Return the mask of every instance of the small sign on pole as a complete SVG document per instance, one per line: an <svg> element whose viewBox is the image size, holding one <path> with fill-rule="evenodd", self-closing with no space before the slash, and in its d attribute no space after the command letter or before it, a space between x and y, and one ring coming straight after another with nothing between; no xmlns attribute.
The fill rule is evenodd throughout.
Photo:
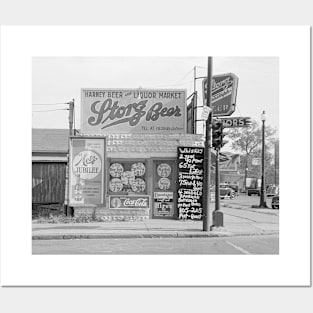
<svg viewBox="0 0 313 313"><path fill-rule="evenodd" d="M206 121L207 120L209 115L212 110L210 107L206 106L204 106L202 111L201 118L201 119Z"/></svg>
<svg viewBox="0 0 313 313"><path fill-rule="evenodd" d="M261 161L261 159L259 158L252 158L252 165L256 166L260 165Z"/></svg>
<svg viewBox="0 0 313 313"><path fill-rule="evenodd" d="M225 128L238 127L249 127L251 124L251 118L249 117L229 117L223 118L225 117L221 118L221 119L223 123L223 127Z"/></svg>

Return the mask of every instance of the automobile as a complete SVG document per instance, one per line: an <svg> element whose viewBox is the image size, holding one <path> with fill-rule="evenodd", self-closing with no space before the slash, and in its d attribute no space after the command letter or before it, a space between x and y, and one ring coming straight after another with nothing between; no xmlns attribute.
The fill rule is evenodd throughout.
<svg viewBox="0 0 313 313"><path fill-rule="evenodd" d="M274 196L273 196L271 204L272 209L279 209L279 194Z"/></svg>
<svg viewBox="0 0 313 313"><path fill-rule="evenodd" d="M239 196L239 189L238 185L234 184L228 184L228 185L234 192L234 196Z"/></svg>
<svg viewBox="0 0 313 313"><path fill-rule="evenodd" d="M259 189L248 189L247 191L247 195L250 196L254 194L258 195L259 197L261 194L261 190Z"/></svg>
<svg viewBox="0 0 313 313"><path fill-rule="evenodd" d="M261 179L257 178L250 178L252 177L248 178L247 177L245 186L247 193L247 195L250 196L254 194L258 195L259 197L261 194Z"/></svg>
<svg viewBox="0 0 313 313"><path fill-rule="evenodd" d="M220 198L222 199L226 198L230 198L231 199L235 197L235 191L227 184L220 184Z"/></svg>
<svg viewBox="0 0 313 313"><path fill-rule="evenodd" d="M273 185L271 186L269 186L266 191L266 196L268 197L272 197L279 194L279 186Z"/></svg>
<svg viewBox="0 0 313 313"><path fill-rule="evenodd" d="M219 188L220 194L220 199L224 199L227 198L231 199L235 196L235 192L226 184L220 184L220 190ZM210 188L210 197L211 201L215 201L215 186L211 185Z"/></svg>

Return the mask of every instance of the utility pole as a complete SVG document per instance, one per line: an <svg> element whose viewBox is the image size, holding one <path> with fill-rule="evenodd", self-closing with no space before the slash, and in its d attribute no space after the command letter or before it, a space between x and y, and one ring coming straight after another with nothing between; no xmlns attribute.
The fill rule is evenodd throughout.
<svg viewBox="0 0 313 313"><path fill-rule="evenodd" d="M73 212L73 208L69 206L69 159L70 138L70 137L74 135L73 125L74 113L74 99L71 99L73 100L67 103L69 106L69 129L68 148L67 158L66 173L65 192L65 208L64 210L67 216L72 216Z"/></svg>
<svg viewBox="0 0 313 313"><path fill-rule="evenodd" d="M73 100L68 103L69 105L69 135L72 136L74 135L73 124L74 108L74 101L76 100L72 99Z"/></svg>
<svg viewBox="0 0 313 313"><path fill-rule="evenodd" d="M212 131L212 145L215 149L216 153L215 178L215 209L212 213L213 221L211 228L211 230L215 227L223 227L224 223L223 222L223 213L220 209L220 177L219 166L220 150L223 145L223 123L221 120L215 119L212 126L213 130Z"/></svg>
<svg viewBox="0 0 313 313"><path fill-rule="evenodd" d="M220 178L219 165L220 149L218 148L216 148L216 157L215 174L215 211L221 210L220 209L220 187L219 189L220 183ZM213 225L215 225L214 223L214 219L213 221Z"/></svg>
<svg viewBox="0 0 313 313"><path fill-rule="evenodd" d="M266 115L264 109L261 115L262 125L262 167L261 186L260 204L259 207L262 208L267 208L267 206L265 198L266 197L265 192L265 125Z"/></svg>
<svg viewBox="0 0 313 313"><path fill-rule="evenodd" d="M194 66L194 94L196 91L196 66Z"/></svg>
<svg viewBox="0 0 313 313"><path fill-rule="evenodd" d="M275 175L274 180L274 184L277 185L279 184L279 179L278 172L279 172L278 168L279 152L279 144L278 140L276 140L274 146L274 155L275 153L274 161L274 165L275 169L274 173Z"/></svg>
<svg viewBox="0 0 313 313"><path fill-rule="evenodd" d="M204 157L204 165L203 196L203 231L209 231L209 226L210 204L210 186L211 176L210 174L211 170L210 165L211 167L211 142L212 120L212 111L211 111L206 122L205 140ZM206 103L207 107L211 108L212 84L212 57L208 57L207 88L207 96Z"/></svg>
<svg viewBox="0 0 313 313"><path fill-rule="evenodd" d="M198 101L198 97L196 89L196 66L194 66L194 94L193 98L192 117L192 133L195 134L197 133L197 110L198 106L197 101Z"/></svg>

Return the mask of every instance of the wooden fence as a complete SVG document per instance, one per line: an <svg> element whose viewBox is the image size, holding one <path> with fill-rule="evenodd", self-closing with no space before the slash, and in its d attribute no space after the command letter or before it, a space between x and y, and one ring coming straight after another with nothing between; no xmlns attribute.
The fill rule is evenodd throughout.
<svg viewBox="0 0 313 313"><path fill-rule="evenodd" d="M55 203L64 203L65 187L66 163L46 163L34 162L32 165L32 203L42 204Z"/></svg>

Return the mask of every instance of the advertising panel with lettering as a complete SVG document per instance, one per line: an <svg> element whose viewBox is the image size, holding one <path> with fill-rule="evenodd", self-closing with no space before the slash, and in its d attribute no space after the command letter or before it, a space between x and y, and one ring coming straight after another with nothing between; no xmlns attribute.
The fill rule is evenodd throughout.
<svg viewBox="0 0 313 313"><path fill-rule="evenodd" d="M96 205L104 203L104 172L106 144L106 138L84 137L70 137L70 151L69 174L69 202L71 206L88 205Z"/></svg>
<svg viewBox="0 0 313 313"><path fill-rule="evenodd" d="M211 105L213 112L213 116L229 116L235 111L238 83L238 78L235 74L231 73L226 73L228 74L216 75L212 77L212 94ZM203 79L203 93L204 105L208 104L207 103L207 79Z"/></svg>
<svg viewBox="0 0 313 313"><path fill-rule="evenodd" d="M178 181L177 194L178 192L177 203L178 211L180 219L188 219L199 220L202 218L203 210L202 197L203 199L203 174L204 148L192 147L178 147Z"/></svg>
<svg viewBox="0 0 313 313"><path fill-rule="evenodd" d="M81 133L86 134L133 133L186 133L186 90L173 90L143 89L81 89Z"/></svg>
<svg viewBox="0 0 313 313"><path fill-rule="evenodd" d="M155 160L153 167L154 168L153 173L153 217L174 218L176 212L174 202L176 198L176 185L175 181L176 177L176 168L175 159L170 160L163 159L159 160Z"/></svg>
<svg viewBox="0 0 313 313"><path fill-rule="evenodd" d="M109 208L112 209L148 209L149 207L149 196L141 195L140 196L134 195L124 195L126 196L120 195L111 195L109 198Z"/></svg>

